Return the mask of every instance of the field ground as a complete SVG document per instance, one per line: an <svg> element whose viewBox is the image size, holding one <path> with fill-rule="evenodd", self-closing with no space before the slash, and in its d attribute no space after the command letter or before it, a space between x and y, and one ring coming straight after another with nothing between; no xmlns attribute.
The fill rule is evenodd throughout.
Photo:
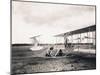
<svg viewBox="0 0 100 75"><path fill-rule="evenodd" d="M32 57L36 54L33 53L35 52L30 50L30 46L15 46L13 47L12 48L12 61L11 68L12 74L27 74L44 72L48 72L63 71L72 71L81 70L85 70L96 69L96 58L86 58L75 55L72 56L60 57L53 58L49 57ZM45 54L44 52L43 54Z"/></svg>

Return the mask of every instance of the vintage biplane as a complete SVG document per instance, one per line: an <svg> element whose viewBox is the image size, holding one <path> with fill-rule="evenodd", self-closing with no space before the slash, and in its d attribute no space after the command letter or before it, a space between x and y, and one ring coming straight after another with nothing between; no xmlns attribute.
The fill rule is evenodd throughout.
<svg viewBox="0 0 100 75"><path fill-rule="evenodd" d="M88 56L93 57L91 56L95 57L96 53L96 25L92 25L87 27L86 27L71 31L65 33L59 34L54 36L57 37L63 37L64 38L64 42L65 48L68 52L72 53L76 54L75 53L80 55L83 56ZM85 43L84 41L85 39Z"/></svg>

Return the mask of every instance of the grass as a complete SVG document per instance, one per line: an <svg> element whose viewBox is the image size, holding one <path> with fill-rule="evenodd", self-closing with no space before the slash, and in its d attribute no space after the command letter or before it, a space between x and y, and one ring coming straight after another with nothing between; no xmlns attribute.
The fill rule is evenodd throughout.
<svg viewBox="0 0 100 75"><path fill-rule="evenodd" d="M96 67L96 59L94 58L85 58L78 56L71 56L73 57L66 56L66 57L50 58L50 57L48 58L44 57L46 58L42 57L33 57L34 53L34 51L32 51L28 48L30 48L30 46L13 46L12 49L12 64L11 66L12 74L29 74L33 73L48 72L63 71L83 70L91 69L95 69Z"/></svg>

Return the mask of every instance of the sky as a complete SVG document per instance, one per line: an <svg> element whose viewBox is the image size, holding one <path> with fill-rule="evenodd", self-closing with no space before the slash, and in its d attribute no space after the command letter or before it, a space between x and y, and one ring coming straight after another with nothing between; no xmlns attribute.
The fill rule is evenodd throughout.
<svg viewBox="0 0 100 75"><path fill-rule="evenodd" d="M96 24L95 23L95 6L84 6L78 5L58 4L41 3L29 2L25 2L13 1L12 4L12 43L32 43L30 37L32 37L38 35L42 35L36 39L38 39L40 43L49 43L64 42L63 38L55 38L54 35L61 34L59 33L64 33L69 31L74 30L85 27ZM58 41L56 40L58 39Z"/></svg>

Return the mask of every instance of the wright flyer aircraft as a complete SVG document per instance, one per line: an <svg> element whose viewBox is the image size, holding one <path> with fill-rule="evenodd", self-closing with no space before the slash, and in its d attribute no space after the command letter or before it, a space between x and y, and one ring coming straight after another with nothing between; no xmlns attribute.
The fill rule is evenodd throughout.
<svg viewBox="0 0 100 75"><path fill-rule="evenodd" d="M79 54L77 55L88 57L95 57L96 55L96 25L93 25L86 27L75 30L60 34L54 36L57 37L63 37L64 38L64 42L65 50L66 50L70 53Z"/></svg>

